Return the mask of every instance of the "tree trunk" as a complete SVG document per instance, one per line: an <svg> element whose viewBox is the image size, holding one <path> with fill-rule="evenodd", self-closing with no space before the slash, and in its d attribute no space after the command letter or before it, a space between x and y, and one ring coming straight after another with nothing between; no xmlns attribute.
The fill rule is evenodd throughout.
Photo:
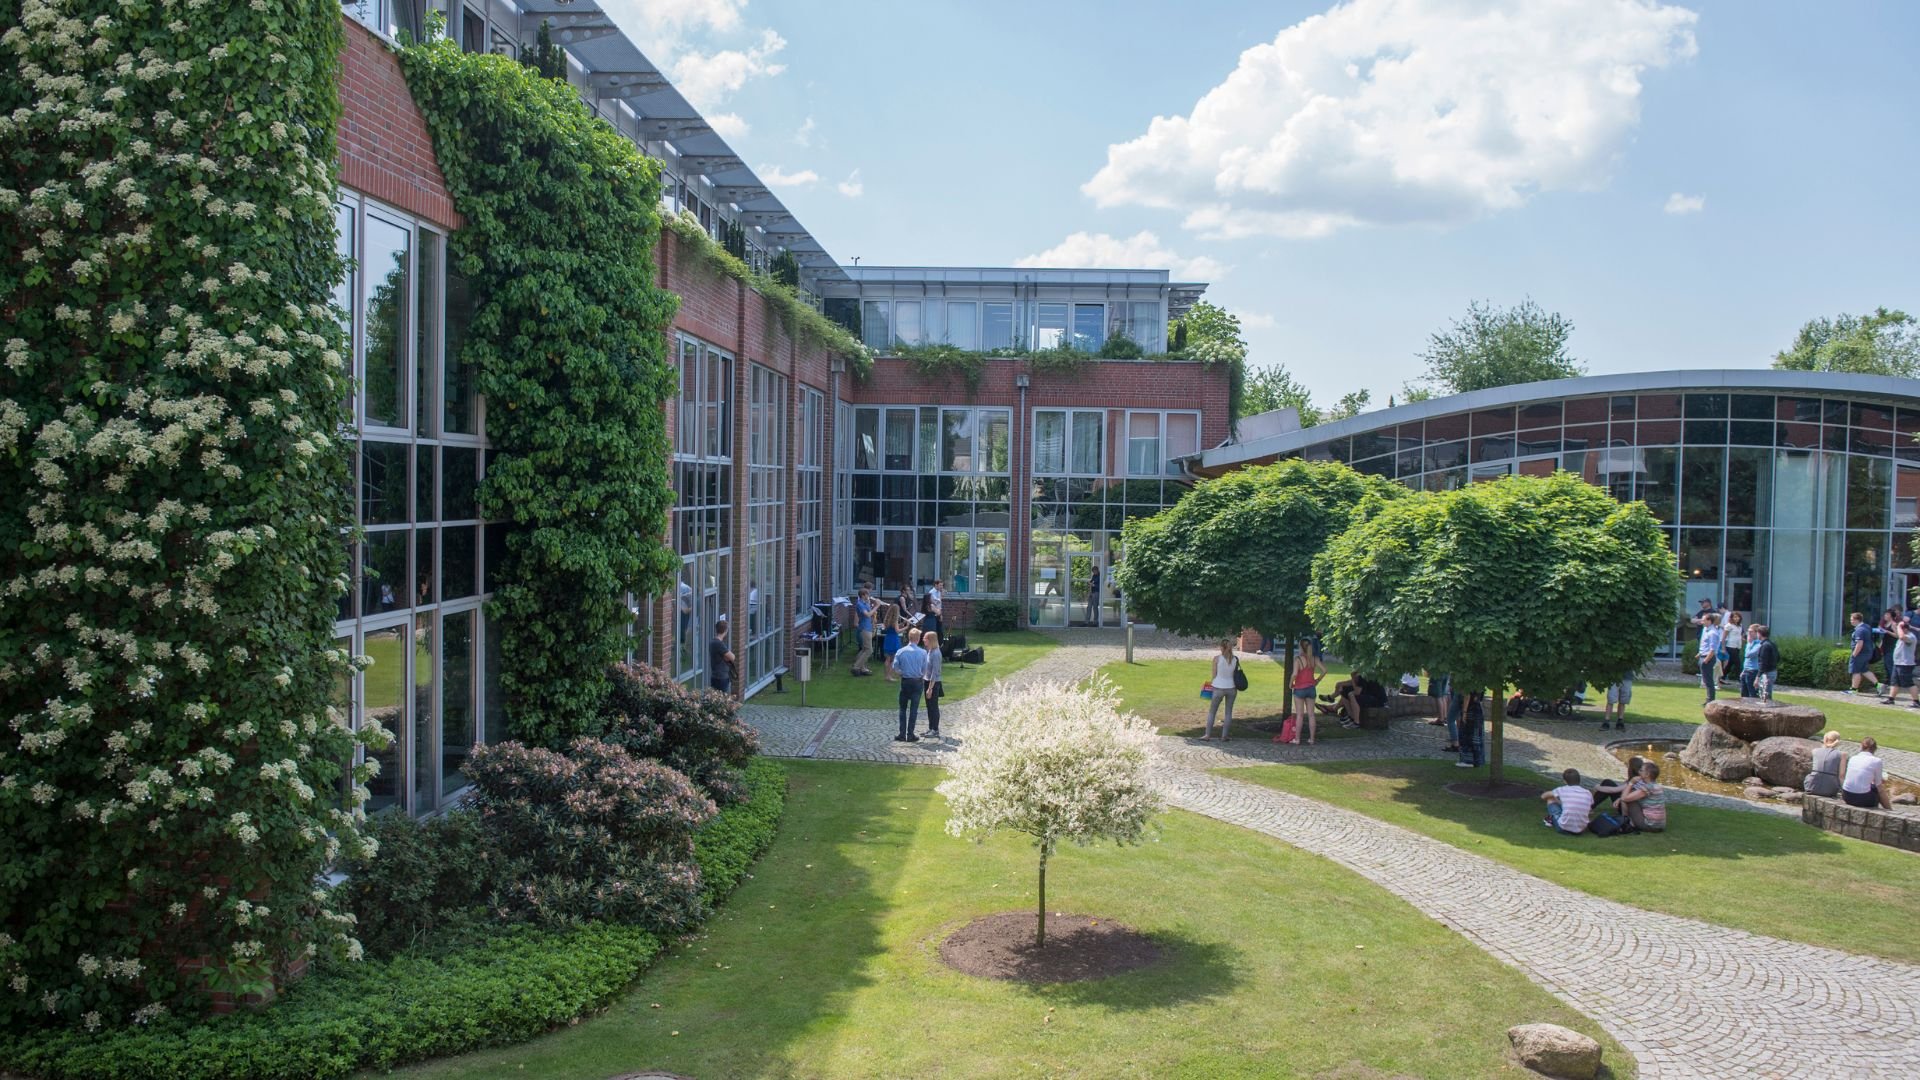
<svg viewBox="0 0 1920 1080"><path fill-rule="evenodd" d="M1490 703L1490 737L1487 752L1489 789L1496 787L1503 781L1503 748L1505 708L1503 683L1495 685Z"/></svg>
<svg viewBox="0 0 1920 1080"><path fill-rule="evenodd" d="M1038 879L1038 913L1036 937L1036 947L1045 947L1046 890L1046 869L1048 853L1043 846L1040 856Z"/></svg>

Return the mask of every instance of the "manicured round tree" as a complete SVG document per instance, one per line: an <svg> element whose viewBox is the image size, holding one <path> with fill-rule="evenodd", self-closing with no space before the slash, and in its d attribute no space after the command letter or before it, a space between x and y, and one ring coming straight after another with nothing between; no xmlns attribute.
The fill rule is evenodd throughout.
<svg viewBox="0 0 1920 1080"><path fill-rule="evenodd" d="M978 714L992 719L971 729L956 759L952 777L937 788L950 804L947 832L980 840L1004 829L1032 836L1039 853L1037 945L1045 945L1046 864L1061 839L1085 846L1105 839L1124 844L1140 841L1152 816L1162 810L1162 798L1148 777L1148 747L1155 737L1153 725L1135 715L1121 712L1112 685L1102 678L1087 684L1047 683L1015 689L999 681L983 697Z"/></svg>
<svg viewBox="0 0 1920 1080"><path fill-rule="evenodd" d="M1545 478L1515 476L1454 491L1361 506L1350 529L1333 539L1316 563L1307 608L1331 649L1363 671L1448 671L1458 687L1490 688L1493 729L1489 758L1491 781L1501 779L1503 693L1510 684L1538 694L1557 695L1580 682L1606 684L1641 667L1668 636L1682 593L1674 556L1661 528L1643 503L1620 504L1604 491L1564 472Z"/></svg>
<svg viewBox="0 0 1920 1080"><path fill-rule="evenodd" d="M1338 462L1289 461L1246 468L1197 484L1178 504L1152 517L1127 521L1124 533L1126 558L1114 571L1115 582L1127 596L1130 611L1161 628L1196 637L1223 638L1249 627L1285 640L1287 680L1291 681L1294 641L1313 628L1304 611L1313 561L1332 537L1347 528L1353 509L1369 496L1385 501L1404 499L1412 492L1383 478L1362 474Z"/></svg>

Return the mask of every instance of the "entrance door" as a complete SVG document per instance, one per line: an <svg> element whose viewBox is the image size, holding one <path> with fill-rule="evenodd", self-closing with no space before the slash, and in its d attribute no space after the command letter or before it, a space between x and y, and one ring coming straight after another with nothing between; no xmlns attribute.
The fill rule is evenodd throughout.
<svg viewBox="0 0 1920 1080"><path fill-rule="evenodd" d="M1073 552L1069 554L1068 622L1070 626L1101 626L1100 598L1105 583L1100 555L1093 553Z"/></svg>
<svg viewBox="0 0 1920 1080"><path fill-rule="evenodd" d="M1920 569L1895 569L1890 575L1888 605L1898 605L1903 611L1920 607Z"/></svg>

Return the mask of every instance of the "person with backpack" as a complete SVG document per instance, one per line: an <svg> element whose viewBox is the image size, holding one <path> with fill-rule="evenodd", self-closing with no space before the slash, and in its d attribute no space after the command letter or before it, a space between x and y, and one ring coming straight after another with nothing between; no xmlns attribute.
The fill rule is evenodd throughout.
<svg viewBox="0 0 1920 1080"><path fill-rule="evenodd" d="M1770 703L1773 699L1773 691L1777 678L1780 656L1778 646L1771 641L1770 625L1758 624L1752 628L1749 636L1757 640L1757 656L1755 686L1755 695Z"/></svg>
<svg viewBox="0 0 1920 1080"><path fill-rule="evenodd" d="M1219 652L1213 660L1209 687L1211 691L1203 741L1213 739L1215 717L1224 701L1224 720L1220 729L1219 741L1228 741L1236 695L1246 682L1230 638L1220 641Z"/></svg>

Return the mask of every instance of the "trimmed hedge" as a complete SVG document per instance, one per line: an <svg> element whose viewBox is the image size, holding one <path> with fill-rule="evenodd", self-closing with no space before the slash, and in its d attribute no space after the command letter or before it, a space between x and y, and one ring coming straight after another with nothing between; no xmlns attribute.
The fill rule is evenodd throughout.
<svg viewBox="0 0 1920 1080"><path fill-rule="evenodd" d="M972 613L972 628L982 632L1010 631L1020 629L1020 608L1018 602L1010 600L987 600L975 604Z"/></svg>
<svg viewBox="0 0 1920 1080"><path fill-rule="evenodd" d="M265 1011L216 1018L193 1027L172 1019L144 1028L88 1036L62 1031L0 1041L0 1066L34 1076L80 1080L304 1080L343 1077L365 1068L386 1069L410 1061L525 1041L615 1000L662 950L663 941L639 928L592 924L558 932L517 927L444 956L416 954L321 971L290 991L282 1002ZM724 810L697 835L695 845L708 899L722 899L742 881L751 862L772 843L785 802L785 770L775 762L757 758L746 770L749 798Z"/></svg>

